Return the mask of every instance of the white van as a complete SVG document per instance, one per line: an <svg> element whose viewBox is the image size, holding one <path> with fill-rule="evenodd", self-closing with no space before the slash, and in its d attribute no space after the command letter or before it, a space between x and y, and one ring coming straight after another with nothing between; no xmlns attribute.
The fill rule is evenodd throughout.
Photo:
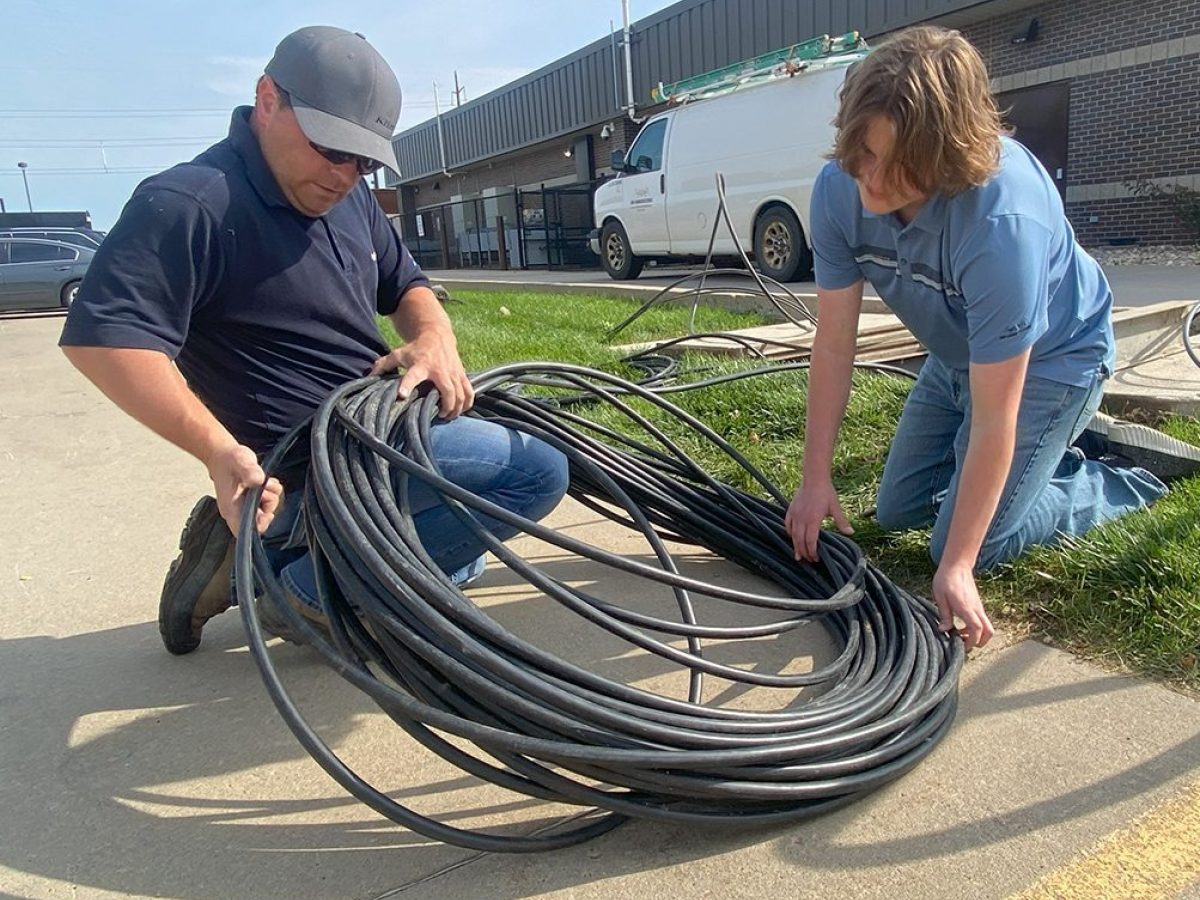
<svg viewBox="0 0 1200 900"><path fill-rule="evenodd" d="M782 282L806 278L811 269L808 217L811 188L833 145L838 92L850 65L863 53L832 60L810 70L669 109L647 121L627 154L613 153L612 167L619 175L595 190L595 227L590 242L612 279L635 279L647 260L701 261L706 254L718 206L715 172L725 175L727 207L739 240L763 274ZM737 255L725 225L720 226L712 252L717 256Z"/></svg>

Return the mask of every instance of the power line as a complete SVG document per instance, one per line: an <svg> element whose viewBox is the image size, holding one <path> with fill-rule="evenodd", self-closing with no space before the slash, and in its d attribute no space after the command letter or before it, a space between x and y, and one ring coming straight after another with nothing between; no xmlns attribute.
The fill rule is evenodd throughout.
<svg viewBox="0 0 1200 900"><path fill-rule="evenodd" d="M8 108L0 109L0 118L18 119L38 119L64 117L96 119L166 118L172 118L229 116L232 112L232 107L209 108L193 107L179 108ZM409 99L403 103L406 108L431 108L435 105L432 99Z"/></svg>
<svg viewBox="0 0 1200 900"><path fill-rule="evenodd" d="M28 140L12 139L0 139L0 148L78 149L122 149L144 147L178 146L215 143L223 138L219 136L193 136L171 137L95 139L40 139L36 138Z"/></svg>
<svg viewBox="0 0 1200 900"><path fill-rule="evenodd" d="M65 114L88 113L119 114L129 113L140 114L221 113L231 112L229 108L223 107L192 107L170 108L113 108L98 107L94 108L0 108L0 115L19 114Z"/></svg>
<svg viewBox="0 0 1200 900"><path fill-rule="evenodd" d="M160 172L170 167L176 163L167 163L162 165L150 167L112 167L104 168L100 167L86 168L31 168L27 170L33 175L106 175L145 174ZM0 169L0 176L19 177L20 173Z"/></svg>
<svg viewBox="0 0 1200 900"><path fill-rule="evenodd" d="M0 119L58 120L68 116L71 120L80 119L127 119L180 118L228 117L233 110L226 109L209 112L190 112L134 111L118 113L99 113L87 111L67 110L56 112L0 112Z"/></svg>

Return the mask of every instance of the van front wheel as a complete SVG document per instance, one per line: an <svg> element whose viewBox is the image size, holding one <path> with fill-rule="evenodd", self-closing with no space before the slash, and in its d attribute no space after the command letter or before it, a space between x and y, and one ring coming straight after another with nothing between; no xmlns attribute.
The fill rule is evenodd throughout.
<svg viewBox="0 0 1200 900"><path fill-rule="evenodd" d="M603 228L600 240L601 258L605 270L614 280L628 280L637 278L643 268L643 260L632 253L627 235L623 227L618 222L609 222Z"/></svg>
<svg viewBox="0 0 1200 900"><path fill-rule="evenodd" d="M812 265L811 254L804 240L799 223L791 211L784 208L776 207L768 210L759 217L755 230L754 253L757 266L762 273L779 282L786 282L801 279L808 275Z"/></svg>

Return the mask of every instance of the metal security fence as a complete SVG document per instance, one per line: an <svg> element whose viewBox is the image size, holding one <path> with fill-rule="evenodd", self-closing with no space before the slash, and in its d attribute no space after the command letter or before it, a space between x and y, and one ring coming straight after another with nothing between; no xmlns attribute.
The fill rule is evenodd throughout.
<svg viewBox="0 0 1200 900"><path fill-rule="evenodd" d="M596 182L544 188L520 193L523 211L523 241L532 254L545 257L537 262L550 269L563 268L599 268L599 259L588 247L588 234L593 226L593 195Z"/></svg>
<svg viewBox="0 0 1200 900"><path fill-rule="evenodd" d="M489 196L443 204L403 216L401 232L410 251L422 268L520 268L523 264L518 240L516 190Z"/></svg>
<svg viewBox="0 0 1200 900"><path fill-rule="evenodd" d="M588 235L593 223L593 193L596 182L543 188L532 191L511 190L486 196L442 204L398 217L400 234L419 265L427 269L462 269L599 268L599 259L588 249Z"/></svg>

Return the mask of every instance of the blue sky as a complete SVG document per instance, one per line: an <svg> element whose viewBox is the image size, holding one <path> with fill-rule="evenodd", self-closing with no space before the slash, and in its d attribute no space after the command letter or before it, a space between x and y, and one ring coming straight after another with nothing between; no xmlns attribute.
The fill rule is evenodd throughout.
<svg viewBox="0 0 1200 900"><path fill-rule="evenodd" d="M443 110L448 107L456 68L468 101L609 33L610 22L621 27L621 0L446 0L377 4L291 0L2 0L0 80L6 88L0 101L0 194L9 212L29 209L18 163L24 160L34 210L90 210L96 228L110 228L136 184L149 174L194 155L226 134L231 108L252 101L255 81L282 35L307 24L331 24L364 33L397 71L404 94L400 131L434 115L433 82L438 81ZM670 5L671 0L630 0L634 21Z"/></svg>

